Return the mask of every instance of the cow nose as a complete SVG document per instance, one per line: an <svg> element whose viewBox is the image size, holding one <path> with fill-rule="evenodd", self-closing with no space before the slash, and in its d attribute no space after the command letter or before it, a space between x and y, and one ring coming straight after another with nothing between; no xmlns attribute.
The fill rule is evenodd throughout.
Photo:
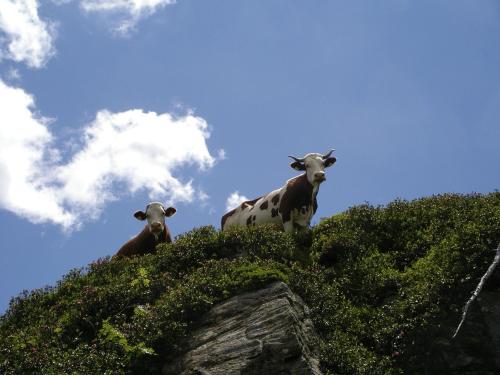
<svg viewBox="0 0 500 375"><path fill-rule="evenodd" d="M325 173L326 172L318 172L314 174L316 181L324 181L326 180Z"/></svg>
<svg viewBox="0 0 500 375"><path fill-rule="evenodd" d="M151 228L154 232L159 231L162 229L162 224L159 222L154 222L151 224Z"/></svg>

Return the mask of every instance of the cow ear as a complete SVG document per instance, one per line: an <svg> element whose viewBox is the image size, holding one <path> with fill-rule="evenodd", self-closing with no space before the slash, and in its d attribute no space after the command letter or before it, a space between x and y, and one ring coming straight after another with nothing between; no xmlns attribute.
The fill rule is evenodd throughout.
<svg viewBox="0 0 500 375"><path fill-rule="evenodd" d="M134 213L134 217L141 221L146 219L147 217L146 213L145 213L142 211L137 211Z"/></svg>
<svg viewBox="0 0 500 375"><path fill-rule="evenodd" d="M324 167L326 168L331 166L336 162L336 158L334 157L331 157L327 158L324 162Z"/></svg>
<svg viewBox="0 0 500 375"><path fill-rule="evenodd" d="M176 213L176 209L174 207L170 207L165 210L165 215L166 217L170 217L174 215Z"/></svg>
<svg viewBox="0 0 500 375"><path fill-rule="evenodd" d="M300 171L302 171L306 169L305 164L304 164L300 162L296 161L290 164L290 166L294 169Z"/></svg>

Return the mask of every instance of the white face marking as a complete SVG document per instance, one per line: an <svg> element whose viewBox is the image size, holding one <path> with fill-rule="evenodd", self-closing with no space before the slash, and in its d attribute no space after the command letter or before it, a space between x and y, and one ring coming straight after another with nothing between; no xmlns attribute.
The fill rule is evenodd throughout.
<svg viewBox="0 0 500 375"><path fill-rule="evenodd" d="M157 202L153 202L148 205L146 211L147 220L150 231L156 236L163 232L165 225L165 212L164 208L162 204Z"/></svg>
<svg viewBox="0 0 500 375"><path fill-rule="evenodd" d="M325 174L324 170L325 168L323 159L321 154L312 153L306 155L305 158L304 164L306 168L306 172L308 181L314 186L319 186L319 184L325 180Z"/></svg>

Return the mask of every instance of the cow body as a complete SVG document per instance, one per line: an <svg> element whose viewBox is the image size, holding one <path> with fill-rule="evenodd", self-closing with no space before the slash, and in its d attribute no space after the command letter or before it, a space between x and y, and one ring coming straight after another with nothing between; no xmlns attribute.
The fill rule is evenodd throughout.
<svg viewBox="0 0 500 375"><path fill-rule="evenodd" d="M309 154L302 159L293 158L297 161L291 164L292 168L307 172L289 180L284 186L256 199L244 202L239 206L222 216L221 224L222 231L234 225L247 226L266 223L282 225L285 231L301 230L309 227L312 218L318 208L317 199L320 184L325 180L324 168L334 165L336 159L331 157L331 152L324 156L320 154Z"/></svg>
<svg viewBox="0 0 500 375"><path fill-rule="evenodd" d="M125 243L118 251L116 256L121 257L130 257L134 255L141 255L154 252L158 244L163 243L168 243L172 242L170 232L165 223L165 217L169 217L175 214L176 209L172 207L165 209L161 203L157 202L152 202L146 207L146 212L140 211L135 212L134 215L138 220L147 220L148 222L142 231L136 236Z"/></svg>
<svg viewBox="0 0 500 375"><path fill-rule="evenodd" d="M119 250L116 255L120 257L130 257L134 255L142 255L154 252L158 244L163 243L168 243L172 242L172 240L167 226L160 235L156 237L151 233L147 224L142 231L136 236L125 243Z"/></svg>

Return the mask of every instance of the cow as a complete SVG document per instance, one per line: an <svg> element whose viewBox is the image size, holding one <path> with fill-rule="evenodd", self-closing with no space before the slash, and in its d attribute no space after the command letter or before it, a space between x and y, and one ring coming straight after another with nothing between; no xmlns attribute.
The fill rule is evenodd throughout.
<svg viewBox="0 0 500 375"><path fill-rule="evenodd" d="M171 217L176 213L176 209L172 207L165 208L160 202L152 202L147 205L145 212L141 211L137 211L134 213L134 217L142 221L147 220L147 224L141 232L133 238L128 241L120 248L116 254L117 257L130 257L134 255L141 255L154 252L157 245L161 243L171 243L172 241L169 229L168 228L165 223L165 217Z"/></svg>
<svg viewBox="0 0 500 375"><path fill-rule="evenodd" d="M326 180L324 169L331 166L336 162L336 158L332 156L333 149L326 154L310 153L301 158L290 156L294 161L290 165L293 169L306 172L289 180L284 186L258 198L244 202L234 209L226 213L221 220L221 227L223 231L232 226L238 225L243 226L251 226L266 223L274 223L282 226L286 233L296 230L302 230L309 227L310 222L318 207L317 198L320 184Z"/></svg>

